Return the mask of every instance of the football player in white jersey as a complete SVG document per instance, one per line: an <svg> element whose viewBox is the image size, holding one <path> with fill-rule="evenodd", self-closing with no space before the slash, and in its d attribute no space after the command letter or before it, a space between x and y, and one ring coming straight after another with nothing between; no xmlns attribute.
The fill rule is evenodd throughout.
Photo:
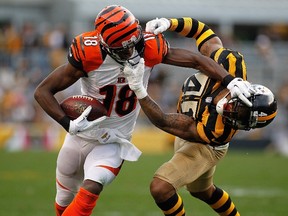
<svg viewBox="0 0 288 216"><path fill-rule="evenodd" d="M47 114L64 127L67 132L66 138L57 158L56 179L57 190L55 203L56 215L70 216L91 215L100 194L104 186L112 182L120 171L122 165L125 160L136 161L141 153L130 141L140 108L137 98L130 88L123 72L125 64L138 64L140 57L145 59L144 87L147 87L149 75L156 64L163 63L195 68L206 72L215 79L224 80L228 76L230 81L229 85L239 97L250 95L246 83L241 80L231 78L227 71L209 58L183 49L170 48L162 34L157 35L143 32L138 21L128 9L117 5L112 5L104 8L95 19L95 30L77 35L71 44L68 55L68 62L57 68L36 87L34 97ZM72 120L65 115L54 95L74 84L79 78L81 82L81 91L83 95L91 96L101 101L105 105L108 115L92 121L88 121L89 106L78 119Z"/></svg>

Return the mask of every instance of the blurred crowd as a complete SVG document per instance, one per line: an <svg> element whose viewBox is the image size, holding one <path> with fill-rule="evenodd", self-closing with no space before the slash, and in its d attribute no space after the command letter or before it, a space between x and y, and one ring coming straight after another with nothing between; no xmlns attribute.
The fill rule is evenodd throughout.
<svg viewBox="0 0 288 216"><path fill-rule="evenodd" d="M19 28L9 24L0 26L0 148L5 146L11 149L26 148L42 145L41 148L52 149L55 144L55 136L61 136L62 129L52 120L46 115L34 100L33 95L35 87L55 68L66 61L67 49L72 36L68 35L68 29L63 25L59 24L50 28L42 25L40 27L30 23L25 23ZM175 112L178 98L181 87L178 82L169 78L164 70L160 68L152 74L148 90L151 95L163 108L166 112ZM280 152L284 152L288 157L288 122L287 117L281 119L281 116L287 116L288 112L288 88L285 82L276 93L279 98L279 114L275 121L276 122L271 129L277 131L269 137L274 144L272 148ZM275 60L271 42L267 36L260 35L255 42L255 46L259 50L259 55L268 66L264 69L271 70L275 70ZM59 100L74 93L73 88L71 91L58 96ZM139 122L143 124L149 124L148 120L141 114Z"/></svg>
<svg viewBox="0 0 288 216"><path fill-rule="evenodd" d="M50 71L65 61L66 51L68 43L65 29L62 25L57 26L50 30L41 31L33 25L29 23L25 23L20 30L9 24L3 26L0 30L0 115L1 122L31 122L36 121L39 117L34 103L33 94L35 88L43 78L47 76Z"/></svg>
<svg viewBox="0 0 288 216"><path fill-rule="evenodd" d="M6 144L8 141L12 143L10 146L17 145L30 145L32 142L30 134L37 134L33 137L39 137L37 135L40 126L46 121L52 121L42 111L35 101L33 95L35 87L55 68L66 61L66 54L69 41L65 27L60 24L51 28L42 28L30 23L26 23L19 28L9 24L2 25L0 29L0 127L2 132L0 132L0 147ZM17 141L13 141L10 137L17 139Z"/></svg>

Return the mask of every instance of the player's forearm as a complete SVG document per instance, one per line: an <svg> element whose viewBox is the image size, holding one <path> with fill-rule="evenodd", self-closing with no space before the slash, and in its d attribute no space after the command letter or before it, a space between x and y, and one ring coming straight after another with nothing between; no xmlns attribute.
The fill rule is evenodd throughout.
<svg viewBox="0 0 288 216"><path fill-rule="evenodd" d="M43 88L40 86L38 86L35 91L34 96L35 99L45 112L56 121L59 122L65 115L65 114L60 107L59 103L58 102L54 96L50 93L41 89Z"/></svg>
<svg viewBox="0 0 288 216"><path fill-rule="evenodd" d="M142 109L145 114L154 125L162 130L166 132L184 139L190 141L199 141L199 137L196 130L195 121L190 117L182 114L174 113L164 113L157 103L148 95L142 99L139 100Z"/></svg>
<svg viewBox="0 0 288 216"><path fill-rule="evenodd" d="M200 55L199 55L197 59L198 65L196 69L197 69L206 75L213 79L223 82L224 78L231 75L220 65L213 60L207 57Z"/></svg>
<svg viewBox="0 0 288 216"><path fill-rule="evenodd" d="M185 37L192 38L196 39L196 44L199 51L204 55L205 55L209 57L212 52L217 49L221 47L223 47L223 45L220 39L209 26L204 23L193 18L188 17L185 17L181 18L173 18L169 19L170 21L170 25L169 29L170 31L174 31Z"/></svg>
<svg viewBox="0 0 288 216"><path fill-rule="evenodd" d="M163 63L168 64L184 67L188 67L193 68L200 71L210 77L217 80L222 81L228 74L228 72L221 66L211 59L203 55L201 55L197 53L192 52L188 50L176 48L170 48L168 53L165 57Z"/></svg>

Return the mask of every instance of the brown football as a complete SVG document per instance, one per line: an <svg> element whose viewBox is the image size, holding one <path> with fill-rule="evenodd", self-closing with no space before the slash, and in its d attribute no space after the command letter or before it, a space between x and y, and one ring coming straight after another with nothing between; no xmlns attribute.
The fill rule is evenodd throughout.
<svg viewBox="0 0 288 216"><path fill-rule="evenodd" d="M107 111L105 107L101 102L94 98L90 96L82 95L73 95L63 100L60 104L61 107L68 117L72 120L73 120L80 116L85 109L90 105L92 106L92 109L87 118L90 121L94 120L102 116L107 115Z"/></svg>

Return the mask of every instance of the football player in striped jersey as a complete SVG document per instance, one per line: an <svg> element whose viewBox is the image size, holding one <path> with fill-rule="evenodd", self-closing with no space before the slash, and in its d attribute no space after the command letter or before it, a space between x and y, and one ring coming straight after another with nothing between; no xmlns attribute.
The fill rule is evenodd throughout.
<svg viewBox="0 0 288 216"><path fill-rule="evenodd" d="M217 164L227 153L229 143L238 130L247 130L266 126L275 118L277 111L277 104L273 94L269 89L261 85L251 84L251 96L247 98L253 106L247 105L226 88L225 79L221 81L210 77L200 71L188 78L184 82L178 104L178 113L164 113L158 105L151 99L142 83L144 59L140 60L139 66L133 68L128 65L124 70L130 86L138 98L143 111L154 125L167 132L176 136L174 146L175 152L172 158L157 169L150 185L150 191L158 207L162 210L164 215L175 216L185 216L185 211L182 199L178 193L178 189L185 186L191 195L205 202L221 216L239 216L240 214L227 192L213 184L213 177ZM168 29L179 33L187 37L196 39L197 47L202 54L208 56L226 69L231 76L247 80L246 66L242 55L238 52L224 48L220 39L207 25L195 19L189 18L170 19L163 18L148 21L146 30L158 34Z"/></svg>
<svg viewBox="0 0 288 216"><path fill-rule="evenodd" d="M55 203L56 215L82 216L91 215L103 187L112 182L118 174L125 160L136 161L141 153L130 141L140 109L140 106L123 73L125 64L138 64L140 57L145 59L144 85L146 89L150 73L156 64L163 63L195 68L208 73L216 79L227 80L226 84L243 96L250 94L246 84L230 76L226 70L209 58L202 55L185 50L169 47L163 35L143 32L138 21L128 9L118 5L110 5L101 10L95 20L95 29L89 32L85 32L75 37L70 47L68 55L68 62L57 68L44 79L35 90L35 98L46 113L65 128L68 133L58 155L56 171L56 184L57 190ZM71 86L80 79L81 83L81 93L95 98L104 104L107 110L107 116L90 122L86 118L89 113L88 109L78 118L74 120L69 119L60 107L55 94Z"/></svg>

